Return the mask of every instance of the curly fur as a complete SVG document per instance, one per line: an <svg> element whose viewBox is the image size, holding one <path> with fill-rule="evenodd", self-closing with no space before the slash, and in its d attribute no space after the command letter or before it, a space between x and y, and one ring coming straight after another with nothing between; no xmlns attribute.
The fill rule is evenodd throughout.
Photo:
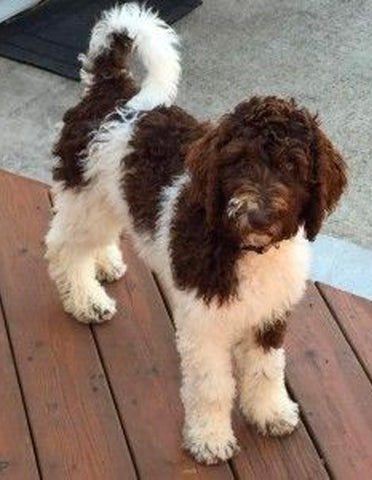
<svg viewBox="0 0 372 480"><path fill-rule="evenodd" d="M282 347L286 323L286 314L301 297L305 289L309 258L308 239L314 239L327 215L333 210L346 185L345 165L341 156L322 131L318 119L294 102L274 97L256 97L242 103L216 123L200 122L181 109L171 105L177 87L180 70L176 35L157 15L135 4L125 4L106 13L94 29L88 53L83 57L82 80L86 87L81 102L65 115L65 124L54 151L59 160L54 172L55 215L46 239L50 274L59 289L65 309L82 322L102 322L115 315L115 302L106 293L100 282L117 280L126 272L119 248L119 236L122 230L130 235L139 254L157 274L174 312L182 373L181 395L185 410L184 445L199 461L209 464L230 458L238 450L230 416L236 389L246 418L263 434L282 435L290 433L298 423L298 406L289 398L284 381L285 355ZM135 46L148 71L142 86L138 89L128 71L127 59Z"/></svg>

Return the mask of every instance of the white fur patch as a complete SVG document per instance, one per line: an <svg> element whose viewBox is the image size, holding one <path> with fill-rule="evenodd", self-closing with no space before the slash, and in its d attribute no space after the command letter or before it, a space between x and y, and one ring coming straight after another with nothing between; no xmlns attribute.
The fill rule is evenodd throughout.
<svg viewBox="0 0 372 480"><path fill-rule="evenodd" d="M179 43L177 34L155 13L150 9L135 3L126 3L122 6L117 6L103 13L101 20L96 24L92 32L88 53L79 57L82 63L82 69L81 76L83 81L89 85L92 80L91 74L87 73L90 69L94 59L106 49L110 48L113 33L124 33L134 41L133 46L147 70L147 74L138 93L128 102L127 107L137 110L150 110L157 106L163 104L170 107L176 96L181 70L179 53L177 47Z"/></svg>
<svg viewBox="0 0 372 480"><path fill-rule="evenodd" d="M256 425L261 434L278 435L283 435L291 433L298 423L298 405L290 399L286 389L284 377L285 359L283 349L272 349L265 351L260 347L250 345L237 359L241 376L240 395L240 405L247 419Z"/></svg>

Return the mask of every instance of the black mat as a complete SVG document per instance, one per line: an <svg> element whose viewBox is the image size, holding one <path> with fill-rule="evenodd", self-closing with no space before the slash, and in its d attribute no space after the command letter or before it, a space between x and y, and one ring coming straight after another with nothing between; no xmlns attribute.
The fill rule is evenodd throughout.
<svg viewBox="0 0 372 480"><path fill-rule="evenodd" d="M0 55L23 62L28 63L73 79L79 79L79 64L76 56L87 49L90 30L102 11L113 5L118 4L118 0L49 0L8 22L0 25ZM201 4L201 0L150 0L145 2L160 12L161 17L169 23L173 23Z"/></svg>

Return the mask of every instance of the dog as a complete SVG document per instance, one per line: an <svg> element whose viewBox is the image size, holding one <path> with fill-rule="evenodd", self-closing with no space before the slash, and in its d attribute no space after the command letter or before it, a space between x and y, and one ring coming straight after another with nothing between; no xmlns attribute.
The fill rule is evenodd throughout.
<svg viewBox="0 0 372 480"><path fill-rule="evenodd" d="M216 122L201 122L173 104L181 72L177 35L155 13L132 2L105 12L93 30L87 54L81 56L81 77L84 89L80 103L65 113L63 129L53 151L58 160L53 173L54 216L46 240L49 271L59 290L65 310L82 322L100 323L115 315L115 302L106 293L100 282L118 280L126 270L119 247L119 237L122 231L130 236L139 255L156 274L169 300L175 318L177 347L180 355L182 374L181 396L185 410L184 445L197 461L211 464L231 458L238 450L231 423L231 413L237 383L240 406L247 420L255 425L262 434L283 435L291 433L299 421L298 405L288 396L284 379L285 355L282 347L288 313L304 294L309 262L309 242L315 238L324 220L334 208L346 186L346 165L340 154L321 129L318 118L292 101L272 96L254 98L242 102ZM129 56L135 49L147 71L139 89L129 70Z"/></svg>

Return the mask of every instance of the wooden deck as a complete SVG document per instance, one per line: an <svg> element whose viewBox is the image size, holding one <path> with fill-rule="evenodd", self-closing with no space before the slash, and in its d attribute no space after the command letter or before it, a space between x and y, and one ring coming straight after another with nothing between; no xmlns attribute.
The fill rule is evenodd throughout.
<svg viewBox="0 0 372 480"><path fill-rule="evenodd" d="M43 252L43 240L50 214L48 191L44 185L1 172L0 184L0 478L10 480L97 480L176 480L180 479L227 480L300 480L307 479L368 480L372 478L372 303L324 285L309 284L307 296L293 315L287 340L289 388L302 407L302 423L294 434L284 440L259 437L236 411L234 421L242 452L229 463L214 467L200 467L181 450L182 407L178 396L179 374L172 324L152 276L136 258L127 242L122 244L129 267L125 279L108 288L118 301L119 313L109 324L90 327L79 324L64 313L54 288L47 275Z"/></svg>

